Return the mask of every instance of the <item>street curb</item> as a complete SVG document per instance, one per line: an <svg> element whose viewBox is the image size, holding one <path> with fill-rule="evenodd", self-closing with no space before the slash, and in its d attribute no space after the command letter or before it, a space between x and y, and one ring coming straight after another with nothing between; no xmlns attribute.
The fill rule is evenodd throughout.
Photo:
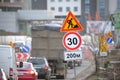
<svg viewBox="0 0 120 80"><path fill-rule="evenodd" d="M91 66L90 64L88 67L81 71L81 73L79 73L76 77L76 79L77 80L85 80L91 75L95 72L95 63L91 62ZM74 80L75 78L72 78L72 80Z"/></svg>

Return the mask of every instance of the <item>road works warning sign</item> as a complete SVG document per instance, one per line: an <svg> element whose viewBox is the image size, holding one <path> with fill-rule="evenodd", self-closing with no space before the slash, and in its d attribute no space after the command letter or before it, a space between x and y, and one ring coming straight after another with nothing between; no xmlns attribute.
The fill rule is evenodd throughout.
<svg viewBox="0 0 120 80"><path fill-rule="evenodd" d="M69 12L63 23L62 27L60 31L61 32L66 32L76 30L83 30L83 29L82 25L78 22L77 18L73 15L71 11L69 11Z"/></svg>
<svg viewBox="0 0 120 80"><path fill-rule="evenodd" d="M101 43L100 46L100 52L107 52L107 44L105 43Z"/></svg>

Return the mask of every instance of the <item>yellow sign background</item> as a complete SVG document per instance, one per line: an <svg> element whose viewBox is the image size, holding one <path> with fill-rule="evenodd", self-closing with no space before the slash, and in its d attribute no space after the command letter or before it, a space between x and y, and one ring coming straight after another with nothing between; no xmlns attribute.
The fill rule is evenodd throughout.
<svg viewBox="0 0 120 80"><path fill-rule="evenodd" d="M100 46L100 52L107 52L107 44L105 43L101 43Z"/></svg>

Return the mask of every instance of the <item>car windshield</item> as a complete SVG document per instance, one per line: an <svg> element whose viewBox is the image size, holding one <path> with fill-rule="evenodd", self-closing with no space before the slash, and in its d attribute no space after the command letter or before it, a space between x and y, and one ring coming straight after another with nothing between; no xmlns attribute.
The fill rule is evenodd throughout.
<svg viewBox="0 0 120 80"><path fill-rule="evenodd" d="M22 67L18 66L18 69L22 69L29 70L32 68L31 65L32 64L25 63L24 62Z"/></svg>
<svg viewBox="0 0 120 80"><path fill-rule="evenodd" d="M40 65L44 64L45 64L45 63L44 59L29 59L28 62L30 62L34 65L37 65L42 64Z"/></svg>

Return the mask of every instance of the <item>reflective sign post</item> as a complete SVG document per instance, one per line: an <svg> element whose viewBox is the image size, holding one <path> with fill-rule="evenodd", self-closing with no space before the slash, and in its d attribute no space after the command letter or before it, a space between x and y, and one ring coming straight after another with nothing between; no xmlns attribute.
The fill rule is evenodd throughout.
<svg viewBox="0 0 120 80"><path fill-rule="evenodd" d="M76 72L75 63L75 59L74 61L74 70L75 80L77 80L76 77Z"/></svg>

